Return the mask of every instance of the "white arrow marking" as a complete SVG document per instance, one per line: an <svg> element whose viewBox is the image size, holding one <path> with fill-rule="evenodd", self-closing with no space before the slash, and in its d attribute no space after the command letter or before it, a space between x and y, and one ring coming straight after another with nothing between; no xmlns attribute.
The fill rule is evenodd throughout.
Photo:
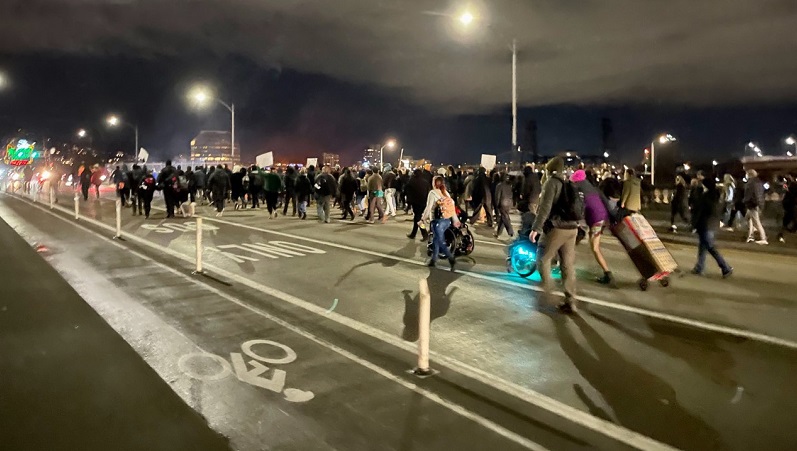
<svg viewBox="0 0 797 451"><path fill-rule="evenodd" d="M282 392L285 384L286 374L285 370L274 370L274 374L270 380L259 376L269 370L269 368L254 360L250 360L249 364L253 366L253 370L249 371L241 353L231 353L231 361L237 377L240 381L278 393Z"/></svg>

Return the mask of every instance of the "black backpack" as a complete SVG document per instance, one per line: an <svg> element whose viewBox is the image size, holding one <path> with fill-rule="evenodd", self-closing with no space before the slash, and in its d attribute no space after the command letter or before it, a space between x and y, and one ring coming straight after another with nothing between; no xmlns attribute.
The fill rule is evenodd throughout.
<svg viewBox="0 0 797 451"><path fill-rule="evenodd" d="M584 204L583 195L577 187L570 181L566 181L556 178L563 184L562 189L558 198L554 203L551 209L550 219L555 226L565 223L576 223L584 219Z"/></svg>

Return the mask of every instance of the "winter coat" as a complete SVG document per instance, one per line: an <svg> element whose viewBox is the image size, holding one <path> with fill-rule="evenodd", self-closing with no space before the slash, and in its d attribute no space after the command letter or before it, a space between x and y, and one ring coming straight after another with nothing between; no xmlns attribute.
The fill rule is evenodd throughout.
<svg viewBox="0 0 797 451"><path fill-rule="evenodd" d="M748 209L759 208L763 208L765 205L765 191L762 183L758 177L751 177L748 181L745 187L743 202Z"/></svg>
<svg viewBox="0 0 797 451"><path fill-rule="evenodd" d="M295 191L297 195L300 202L305 202L309 200L309 197L312 190L312 186L309 179L306 174L300 174L296 181L295 187Z"/></svg>
<svg viewBox="0 0 797 451"><path fill-rule="evenodd" d="M229 176L226 171L222 170L217 170L207 179L208 188L212 190L212 192L217 193L224 195L229 190L231 190L231 181Z"/></svg>
<svg viewBox="0 0 797 451"><path fill-rule="evenodd" d="M405 188L405 192L407 196L407 201L410 205L423 206L427 200L428 194L431 189L431 186L423 176L417 176L413 175L409 180Z"/></svg>
<svg viewBox="0 0 797 451"><path fill-rule="evenodd" d="M513 188L511 182L507 181L503 181L497 185L495 190L496 196L496 205L497 205L503 208L511 208L513 204Z"/></svg>
<svg viewBox="0 0 797 451"><path fill-rule="evenodd" d="M633 177L624 181L620 203L621 207L624 207L626 210L636 212L640 211L642 207L641 202L641 181L638 177Z"/></svg>

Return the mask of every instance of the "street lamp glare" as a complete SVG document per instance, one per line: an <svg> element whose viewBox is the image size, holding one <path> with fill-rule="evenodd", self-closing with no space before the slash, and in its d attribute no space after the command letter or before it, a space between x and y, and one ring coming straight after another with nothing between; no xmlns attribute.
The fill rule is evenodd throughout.
<svg viewBox="0 0 797 451"><path fill-rule="evenodd" d="M609 152L604 152L603 156L605 157L603 158L609 158L610 155Z"/></svg>
<svg viewBox="0 0 797 451"><path fill-rule="evenodd" d="M749 148L754 149L756 147L754 143L753 142L749 142L748 145Z"/></svg>
<svg viewBox="0 0 797 451"><path fill-rule="evenodd" d="M789 145L793 145L797 144L797 140L794 139L796 138L789 136L791 137L786 138L785 142Z"/></svg>
<svg viewBox="0 0 797 451"><path fill-rule="evenodd" d="M119 119L117 116L111 115L113 116L109 116L107 120L108 125L113 126L117 126L119 123Z"/></svg>
<svg viewBox="0 0 797 451"><path fill-rule="evenodd" d="M394 148L396 144L396 141L392 139L386 143L386 146L389 148Z"/></svg>
<svg viewBox="0 0 797 451"><path fill-rule="evenodd" d="M474 18L473 14L467 11L461 14L458 19L460 23L466 26L471 24L474 20Z"/></svg>
<svg viewBox="0 0 797 451"><path fill-rule="evenodd" d="M86 136L87 133L86 130L82 129L80 129L77 134L78 136L82 138Z"/></svg>

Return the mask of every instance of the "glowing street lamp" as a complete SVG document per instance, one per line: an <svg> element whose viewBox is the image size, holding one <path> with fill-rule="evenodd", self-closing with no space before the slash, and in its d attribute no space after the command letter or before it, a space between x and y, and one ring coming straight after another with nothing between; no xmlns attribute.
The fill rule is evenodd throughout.
<svg viewBox="0 0 797 451"><path fill-rule="evenodd" d="M380 149L380 169L384 169L383 158L383 152L386 146L387 147L391 149L392 149L396 146L396 142L395 139L389 139Z"/></svg>
<svg viewBox="0 0 797 451"><path fill-rule="evenodd" d="M235 147L235 108L234 103L226 103L213 95L208 87L202 86L195 86L189 93L189 98L194 101L197 106L201 108L207 108L209 103L215 99L218 103L226 108L231 114L231 157L234 163Z"/></svg>
<svg viewBox="0 0 797 451"><path fill-rule="evenodd" d="M673 135L669 134L664 134L653 140L650 150L651 154L651 184L655 187L655 146L656 142L663 145L664 144L677 141L677 140Z"/></svg>
<svg viewBox="0 0 797 451"><path fill-rule="evenodd" d="M790 136L785 140L786 144L795 146L795 150L797 151L797 140L792 136ZM790 157L794 154L790 151L788 151L786 155Z"/></svg>
<svg viewBox="0 0 797 451"><path fill-rule="evenodd" d="M462 24L466 26L470 25L473 21L474 20L474 16L469 11L465 11L460 15L458 19Z"/></svg>
<svg viewBox="0 0 797 451"><path fill-rule="evenodd" d="M106 122L110 127L116 127L120 125L125 125L129 127L134 130L135 138L135 148L133 154L134 158L137 157L139 150L139 132L138 125L129 123L122 120L116 115L111 115L107 117Z"/></svg>
<svg viewBox="0 0 797 451"><path fill-rule="evenodd" d="M8 84L8 81L6 76L1 71L0 73L0 89L1 89L5 88Z"/></svg>

